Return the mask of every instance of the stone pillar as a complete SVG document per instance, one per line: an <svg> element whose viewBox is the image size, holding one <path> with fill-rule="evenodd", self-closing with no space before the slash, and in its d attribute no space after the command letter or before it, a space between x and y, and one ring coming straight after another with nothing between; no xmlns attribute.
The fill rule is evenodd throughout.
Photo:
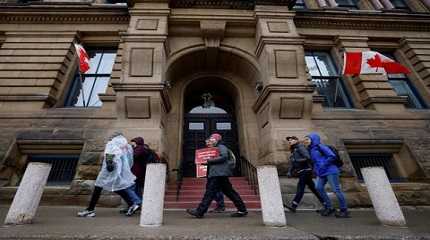
<svg viewBox="0 0 430 240"><path fill-rule="evenodd" d="M45 163L34 162L30 162L27 167L21 182L16 193L5 220L5 224L25 224L32 223L38 208L43 192L45 186L51 169L51 164Z"/></svg>
<svg viewBox="0 0 430 240"><path fill-rule="evenodd" d="M166 164L155 163L153 164L149 164L147 165L145 181L142 208L140 222L140 226L145 227L157 227L162 225L163 219L164 201L165 191L166 169Z"/></svg>
<svg viewBox="0 0 430 240"><path fill-rule="evenodd" d="M327 7L328 6L325 0L317 0L318 3L321 8Z"/></svg>
<svg viewBox="0 0 430 240"><path fill-rule="evenodd" d="M278 227L286 225L286 219L282 200L281 191L278 174L277 168L274 166L267 165L263 166L257 167L258 183L261 202L263 219L264 224L268 226L278 226Z"/></svg>
<svg viewBox="0 0 430 240"><path fill-rule="evenodd" d="M359 93L361 102L364 107L382 112L392 113L393 112L400 112L405 110L404 102L405 104L407 99L398 95L393 89L388 81L387 76L383 74L363 74L353 78L353 80Z"/></svg>
<svg viewBox="0 0 430 240"><path fill-rule="evenodd" d="M382 4L383 4L386 9L392 9L396 8L394 6L390 1L391 0L380 0Z"/></svg>
<svg viewBox="0 0 430 240"><path fill-rule="evenodd" d="M262 70L261 75L261 81L263 89L254 104L253 109L257 116L257 122L259 130L259 161L258 165L272 165L287 161L287 153L285 152L285 138L289 133L303 138L305 133L311 131L312 94L314 89L307 77L305 67L303 42L305 41L298 35L294 20L294 12L289 11L288 8L280 6L264 6L256 5L255 10L257 22L256 45L257 43L256 55Z"/></svg>
<svg viewBox="0 0 430 240"><path fill-rule="evenodd" d="M379 10L384 8L384 7L379 0L372 0L372 2L375 8Z"/></svg>
<svg viewBox="0 0 430 240"><path fill-rule="evenodd" d="M381 223L385 225L396 226L402 226L406 225L406 222L391 185L386 174L384 169L381 167L367 167L361 169L362 174L374 208L376 214Z"/></svg>
<svg viewBox="0 0 430 240"><path fill-rule="evenodd" d="M424 4L429 8L430 8L430 0L423 0Z"/></svg>
<svg viewBox="0 0 430 240"><path fill-rule="evenodd" d="M168 16L170 12L167 1L151 1L138 0L130 2L134 5L129 9L130 17L129 27L126 32L121 34L122 58L122 71L119 78L112 78L112 85L116 95L116 105L118 119L114 128L122 130L127 137L145 136L145 142L147 143L161 155L163 155L164 138L165 115L170 109L170 104L165 82L166 60L168 53L167 39L168 31Z"/></svg>
<svg viewBox="0 0 430 240"><path fill-rule="evenodd" d="M414 81L414 74L409 75L416 86L416 88L423 97L429 94L430 88L430 38L406 38L401 41L401 50L409 61L417 74L422 80ZM423 85L419 86L421 82ZM429 99L428 95L426 99Z"/></svg>

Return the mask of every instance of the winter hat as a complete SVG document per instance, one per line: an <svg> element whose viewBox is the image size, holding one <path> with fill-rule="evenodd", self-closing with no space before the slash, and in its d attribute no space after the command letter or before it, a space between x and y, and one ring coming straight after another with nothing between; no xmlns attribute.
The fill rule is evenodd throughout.
<svg viewBox="0 0 430 240"><path fill-rule="evenodd" d="M222 136L221 135L217 133L213 133L210 137L210 138L214 138L218 143L221 139L222 141Z"/></svg>

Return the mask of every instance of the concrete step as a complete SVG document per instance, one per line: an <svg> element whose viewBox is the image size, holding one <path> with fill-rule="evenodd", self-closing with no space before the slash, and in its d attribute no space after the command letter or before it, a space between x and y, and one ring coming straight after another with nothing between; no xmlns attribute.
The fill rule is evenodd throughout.
<svg viewBox="0 0 430 240"><path fill-rule="evenodd" d="M196 201L178 202L172 202L169 201L165 202L164 207L166 209L179 209L196 208L200 203L200 201ZM249 209L261 209L261 205L260 202L254 201L250 202L245 202L246 207ZM225 204L226 208L231 208L235 209L235 207L233 203L229 201L226 201ZM211 205L211 209L216 207L216 203L214 201Z"/></svg>
<svg viewBox="0 0 430 240"><path fill-rule="evenodd" d="M198 196L196 195L180 195L178 201L199 201L202 199L203 195ZM247 201L259 201L260 199L258 195L241 195L242 200L246 202ZM167 195L169 196L165 196L165 201L176 201L176 195ZM227 202L228 197L224 197Z"/></svg>
<svg viewBox="0 0 430 240"><path fill-rule="evenodd" d="M206 186L204 185L182 185L181 188L181 190L205 190L206 188ZM252 190L251 186L247 185L233 185L233 188L236 190ZM175 186L168 186L167 189L170 190L176 190L177 187Z"/></svg>
<svg viewBox="0 0 430 240"><path fill-rule="evenodd" d="M198 195L202 196L205 192L205 189L197 189L193 190L182 190L180 191L180 195ZM237 189L236 191L241 195L253 195L255 194L253 190L249 189ZM176 190L169 190L169 189L165 191L166 196L171 195L176 195Z"/></svg>

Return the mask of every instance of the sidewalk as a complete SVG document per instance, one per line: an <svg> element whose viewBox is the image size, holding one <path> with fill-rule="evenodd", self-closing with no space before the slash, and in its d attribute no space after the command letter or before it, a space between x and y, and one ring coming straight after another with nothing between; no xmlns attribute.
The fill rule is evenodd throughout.
<svg viewBox="0 0 430 240"><path fill-rule="evenodd" d="M64 206L42 206L39 210L35 223L30 225L14 226L0 226L0 239L109 239L113 240L126 239L205 239L209 240L214 239L430 239L430 209L404 210L408 224L407 228L384 227L380 225L373 212L369 210L357 211L352 212L353 219L337 219L333 217L325 218L318 216L314 211L300 211L295 214L287 213L288 227L279 228L263 227L261 212L252 212L245 218L229 218L228 213L218 214L208 214L202 219L191 218L184 211L166 211L164 215L164 226L157 228L143 228L138 226L140 215L126 217L119 214L118 209L110 208L97 208L97 218L76 218L76 212L82 207ZM0 221L4 221L9 206L2 205L0 209Z"/></svg>

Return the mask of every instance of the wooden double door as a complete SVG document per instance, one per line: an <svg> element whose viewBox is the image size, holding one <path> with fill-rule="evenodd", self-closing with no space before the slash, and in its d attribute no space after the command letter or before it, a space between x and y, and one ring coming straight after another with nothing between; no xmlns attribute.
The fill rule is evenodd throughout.
<svg viewBox="0 0 430 240"><path fill-rule="evenodd" d="M205 148L205 140L214 132L221 134L223 138L222 141L228 148L232 150L235 155L237 160L236 164L236 168L234 172L235 176L240 176L240 163L239 146L237 132L237 127L235 119L232 115L227 113L223 114L197 114L189 113L185 115L184 124L183 147L182 172L184 177L195 177L195 165L194 161L195 155L195 150L201 148Z"/></svg>

